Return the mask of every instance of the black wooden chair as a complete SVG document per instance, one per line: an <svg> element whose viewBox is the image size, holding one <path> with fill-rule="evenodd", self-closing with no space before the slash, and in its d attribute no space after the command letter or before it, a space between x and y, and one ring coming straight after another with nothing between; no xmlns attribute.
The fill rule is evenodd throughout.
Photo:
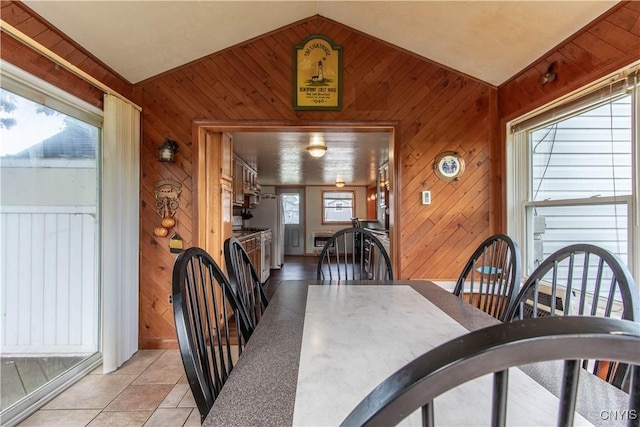
<svg viewBox="0 0 640 427"><path fill-rule="evenodd" d="M626 320L605 318L575 316L562 318L552 317L503 323L469 333L435 348L424 354L397 371L381 383L359 403L343 421L342 426L395 426L415 411L422 408L422 425L433 426L437 422L446 425L451 419L451 413L435 413L433 402L435 398L458 386L487 374L493 374L492 397L487 396L486 402L491 409L491 426L506 426L509 383L509 368L522 365L548 361L564 361L559 397L557 412L557 425L568 426L573 425L580 374L580 368L575 359L590 358L613 360L633 365L633 387L628 402L628 408L614 408L620 411L628 410L632 414L640 413L640 345L640 331L637 323ZM631 414L629 426L638 419ZM586 384L593 378L582 378ZM600 414L608 408L597 408ZM462 411L465 403L460 402Z"/></svg>
<svg viewBox="0 0 640 427"><path fill-rule="evenodd" d="M520 286L521 276L521 257L518 246L509 236L502 234L496 234L483 241L471 256L460 274L453 292L457 296L468 302L501 321L505 318L508 308L517 295Z"/></svg>
<svg viewBox="0 0 640 427"><path fill-rule="evenodd" d="M609 317L617 317L629 320L640 320L640 309L637 296L638 290L629 270L619 257L606 249L592 244L575 244L563 248L550 255L533 271L524 284L507 314L506 320L562 315L585 315Z"/></svg>
<svg viewBox="0 0 640 427"><path fill-rule="evenodd" d="M640 309L637 296L638 290L629 270L618 256L603 248L592 244L574 244L561 249L547 257L532 273L528 278L510 307L505 317L505 321L517 320L527 318L554 316L590 316L615 317L635 321L640 320ZM590 365L590 370L620 388L626 388L625 377L627 373L626 367L605 362L591 362L583 361L583 367Z"/></svg>
<svg viewBox="0 0 640 427"><path fill-rule="evenodd" d="M375 234L363 228L356 228L352 227L340 230L335 233L327 240L318 260L317 275L317 280L388 280L393 278L391 261L385 248Z"/></svg>
<svg viewBox="0 0 640 427"><path fill-rule="evenodd" d="M246 317L226 276L209 254L201 248L192 247L179 254L174 265L172 279L172 293L175 324L179 347L186 375L203 422L241 353L246 341L243 337L248 334ZM230 326L232 317L235 318L236 332Z"/></svg>
<svg viewBox="0 0 640 427"><path fill-rule="evenodd" d="M244 338L248 340L253 330L257 324L268 304L268 300L263 288L263 285L254 267L248 254L240 242L236 237L232 237L225 240L224 245L224 253L228 276L232 287L243 307L247 316L249 324L248 329L249 335Z"/></svg>

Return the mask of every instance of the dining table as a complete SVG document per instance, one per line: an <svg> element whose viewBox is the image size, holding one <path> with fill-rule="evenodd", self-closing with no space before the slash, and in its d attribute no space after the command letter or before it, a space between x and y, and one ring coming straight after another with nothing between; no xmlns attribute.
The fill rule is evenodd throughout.
<svg viewBox="0 0 640 427"><path fill-rule="evenodd" d="M287 280L280 284L204 422L202 426L337 426L373 388L404 365L433 348L468 332L501 323L496 319L428 280L347 281ZM511 370L507 425L555 425L557 412L558 369L539 364ZM465 426L490 425L491 376L485 376L448 392L435 402L436 424ZM626 420L616 415L627 409L628 395L585 371L580 378L575 425L624 425ZM420 419L418 412L406 419L407 425L420 425Z"/></svg>

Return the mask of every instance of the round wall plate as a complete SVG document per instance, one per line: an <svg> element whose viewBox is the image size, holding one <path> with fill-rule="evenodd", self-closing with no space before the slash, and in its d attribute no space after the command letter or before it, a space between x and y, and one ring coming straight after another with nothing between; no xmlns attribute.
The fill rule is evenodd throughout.
<svg viewBox="0 0 640 427"><path fill-rule="evenodd" d="M433 166L434 167L434 171L439 178L446 181L450 181L459 180L465 169L465 164L464 160L460 154L454 151L446 151L441 153L435 158Z"/></svg>

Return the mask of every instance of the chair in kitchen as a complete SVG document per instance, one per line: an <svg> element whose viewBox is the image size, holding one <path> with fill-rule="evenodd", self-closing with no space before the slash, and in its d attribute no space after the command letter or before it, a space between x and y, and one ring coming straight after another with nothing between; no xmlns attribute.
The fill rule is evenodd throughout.
<svg viewBox="0 0 640 427"><path fill-rule="evenodd" d="M248 254L239 240L233 236L224 241L224 253L228 276L231 286L244 309L249 323L248 328L249 335L245 337L248 341L250 335L257 324L261 316L268 304L268 300L264 291L260 278L257 273Z"/></svg>
<svg viewBox="0 0 640 427"><path fill-rule="evenodd" d="M178 342L185 371L193 396L203 421L225 383L245 344L244 336L248 336L246 316L226 276L211 256L201 248L192 247L179 254L174 264L172 278L172 293L175 324ZM230 326L232 317L235 318L236 332Z"/></svg>
<svg viewBox="0 0 640 427"><path fill-rule="evenodd" d="M521 277L521 256L517 245L509 236L502 234L494 234L481 243L468 260L459 277L453 292L457 296L498 319L503 321L508 308L518 293Z"/></svg>
<svg viewBox="0 0 640 427"><path fill-rule="evenodd" d="M538 424L573 425L576 406L582 403L577 397L592 393L591 385L600 380L583 376L576 360L584 358L608 359L631 365L635 387L625 403L629 408L615 407L621 411L629 410L632 415L640 412L640 330L637 323L620 319L575 316L562 318L554 317L524 320L520 322L507 322L471 332L443 344L421 355L394 373L382 382L361 401L342 422L341 426L390 426L398 424L415 411L421 410L422 425L432 426L438 423L448 425L453 424L450 404L440 403L449 410L436 413L435 409L440 407L437 400L434 408L434 400L448 391L476 379L482 383L482 376L493 373L492 384L482 385L492 390L492 398L483 398L479 402L486 402L488 412L476 409L474 423L485 425L501 426L520 424L512 419L523 407L506 406L515 399L512 393L523 383L515 384L528 376L508 370L513 367L548 361L565 361L554 365L544 364L548 374L558 368L559 402L548 414L525 412L528 423L532 415L543 417L558 417L555 421L547 420ZM598 407L596 416L602 417L603 409ZM536 393L527 389L525 393Z"/></svg>
<svg viewBox="0 0 640 427"><path fill-rule="evenodd" d="M352 228L341 229L333 234L326 242L318 260L317 271L317 280L389 280L393 278L393 272L390 258L385 248L378 238L371 232L363 228Z"/></svg>
<svg viewBox="0 0 640 427"><path fill-rule="evenodd" d="M505 321L551 316L590 316L615 317L635 321L640 320L640 310L635 282L625 264L618 256L603 248L592 244L574 244L560 249L546 258L529 276L505 316ZM628 372L625 366L619 366L605 362L591 362L590 370L604 379L620 388L626 387L625 377ZM584 361L583 365L587 367L588 362Z"/></svg>

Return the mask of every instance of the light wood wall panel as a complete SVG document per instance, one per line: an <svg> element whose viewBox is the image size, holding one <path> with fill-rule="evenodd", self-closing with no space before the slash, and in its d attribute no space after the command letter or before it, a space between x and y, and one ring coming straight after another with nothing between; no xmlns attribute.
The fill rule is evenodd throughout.
<svg viewBox="0 0 640 427"><path fill-rule="evenodd" d="M500 142L494 157L501 166L497 170L493 190L497 196L496 200L506 198L504 176L506 129L507 122L563 96L624 67L640 60L640 1L626 1L619 4L545 55L529 67L523 70L498 89L499 124L498 129ZM539 79L553 62L557 76L556 80L543 85L539 84ZM502 205L496 216L496 226L500 229L506 229L505 209Z"/></svg>
<svg viewBox="0 0 640 427"><path fill-rule="evenodd" d="M142 210L143 229L147 230L141 241L141 271L166 271L166 275L141 276L141 345L151 348L165 345L174 335L163 311L170 308L163 303L170 289L171 259L154 254L168 249L166 239L155 238L143 223L159 220L151 208L152 195L146 194L159 176L179 180L184 184L177 228L187 247L192 245L191 199L193 121L199 120L297 123L398 122L397 148L396 155L399 160L396 199L399 215L396 224L400 238L400 265L395 268L399 278L453 278L476 245L495 230L490 217L491 147L495 142L495 122L489 114L496 109L496 89L487 85L321 17L313 17L288 27L205 58L136 85L137 101L143 108L142 200L147 201ZM315 33L326 35L343 48L343 107L341 111L294 111L292 107L292 60L293 46ZM432 163L437 154L445 150L458 150L467 160L467 171L461 181L448 183L438 180L433 173ZM175 164L157 163L155 152L166 135L181 143ZM434 202L431 206L420 205L420 191L431 189Z"/></svg>
<svg viewBox="0 0 640 427"><path fill-rule="evenodd" d="M95 58L87 51L20 2L2 0L0 4L0 15L4 21L16 28L71 63L129 99L133 96L133 86L127 81ZM87 102L99 108L103 109L103 92L39 54L30 48L2 32L0 38L1 55L3 59Z"/></svg>
<svg viewBox="0 0 640 427"><path fill-rule="evenodd" d="M510 120L562 96L640 59L640 2L636 1L622 2L560 45L552 50L526 69L519 73L499 88L498 94L501 119ZM557 79L544 85L540 84L538 80L552 62L557 75Z"/></svg>

